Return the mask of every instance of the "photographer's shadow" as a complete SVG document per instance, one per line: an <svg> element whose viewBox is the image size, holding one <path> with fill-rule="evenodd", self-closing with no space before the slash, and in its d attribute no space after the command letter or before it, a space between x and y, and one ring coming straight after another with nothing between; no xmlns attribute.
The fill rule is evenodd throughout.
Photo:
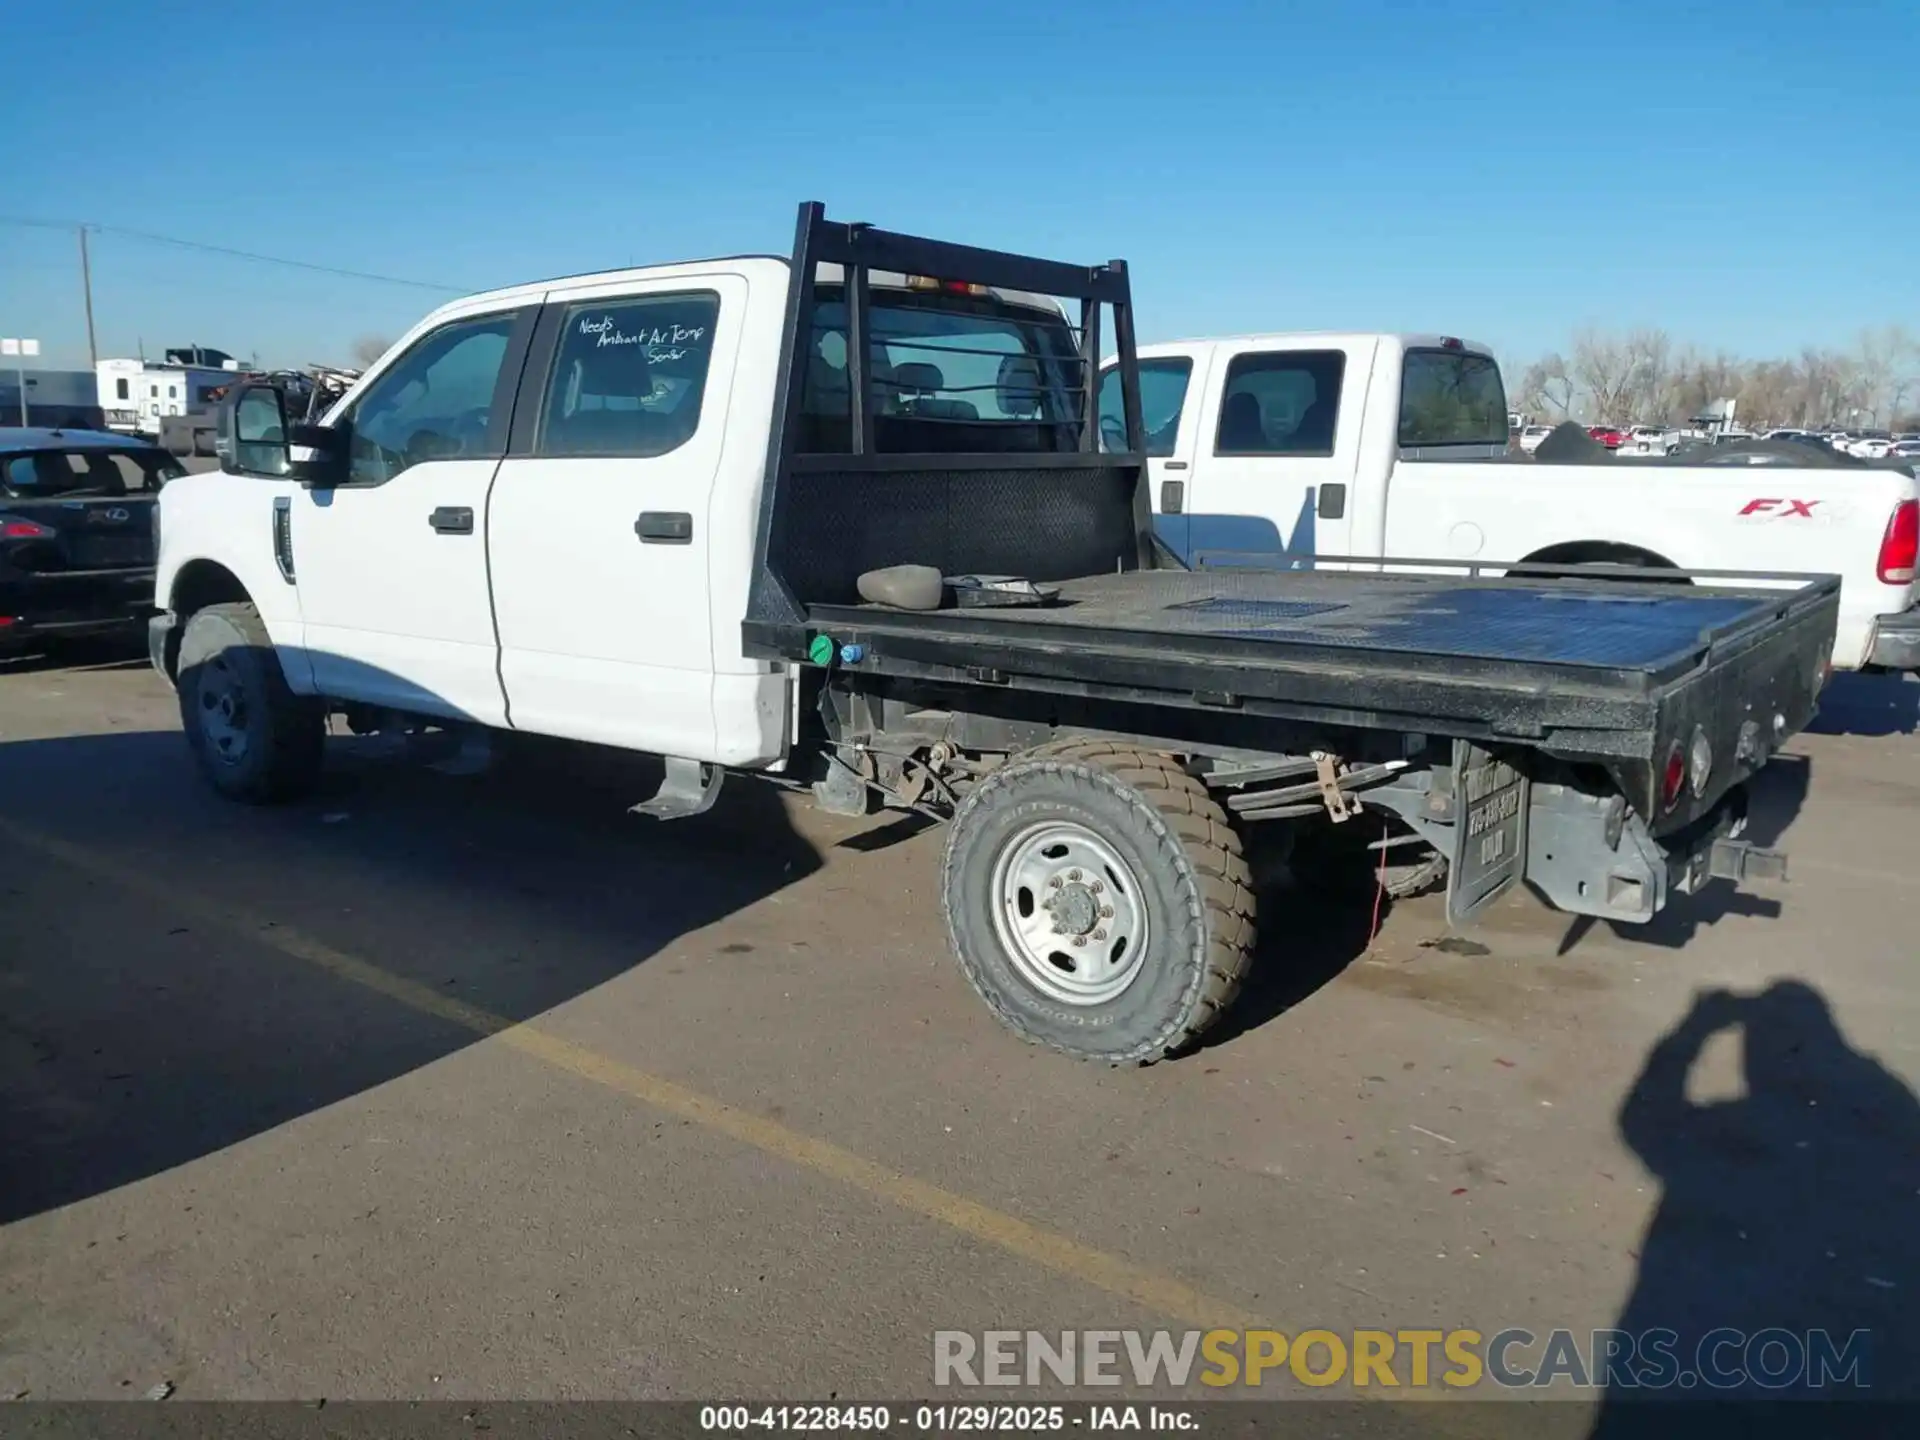
<svg viewBox="0 0 1920 1440"><path fill-rule="evenodd" d="M1679 1024L1656 1044L1618 1117L1623 1137L1663 1185L1659 1206L1641 1247L1637 1283L1616 1327L1638 1337L1652 1330L1676 1332L1672 1349L1681 1373L1712 1362L1714 1374L1657 1386L1611 1385L1595 1434L1642 1434L1648 1413L1627 1402L1642 1399L1910 1398L1920 1388L1920 1101L1896 1075L1846 1043L1819 991L1799 981L1779 981L1758 995L1704 992ZM1686 1094L1689 1077L1710 1038L1731 1029L1741 1032L1745 1095L1697 1103ZM1730 1332L1775 1332L1771 1349L1726 1342ZM1861 1361L1852 1383L1839 1374L1853 1355ZM1753 1373L1741 1384L1726 1384L1742 1369ZM1829 1338L1807 1345L1807 1335L1818 1330ZM1836 1363L1821 1364L1823 1343Z"/></svg>

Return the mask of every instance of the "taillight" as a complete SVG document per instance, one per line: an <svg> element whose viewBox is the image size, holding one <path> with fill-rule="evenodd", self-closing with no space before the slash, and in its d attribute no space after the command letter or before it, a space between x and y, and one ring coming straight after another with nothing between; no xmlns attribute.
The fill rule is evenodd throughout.
<svg viewBox="0 0 1920 1440"><path fill-rule="evenodd" d="M1670 750L1662 777L1661 800L1663 810L1670 810L1677 804L1688 777L1688 762L1686 754L1680 742L1676 740Z"/></svg>
<svg viewBox="0 0 1920 1440"><path fill-rule="evenodd" d="M1920 501L1909 499L1900 502L1893 513L1885 533L1878 560L1878 577L1881 583L1895 585L1911 584L1915 580L1916 564L1920 562Z"/></svg>
<svg viewBox="0 0 1920 1440"><path fill-rule="evenodd" d="M0 539L19 540L41 540L55 538L58 533L49 527L30 520L14 517L0 519Z"/></svg>

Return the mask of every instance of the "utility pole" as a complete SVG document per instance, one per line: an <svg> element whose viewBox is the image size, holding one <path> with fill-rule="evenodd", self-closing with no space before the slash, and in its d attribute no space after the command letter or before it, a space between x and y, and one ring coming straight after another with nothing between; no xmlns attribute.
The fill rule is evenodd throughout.
<svg viewBox="0 0 1920 1440"><path fill-rule="evenodd" d="M90 364L97 368L98 360L91 290L89 249L86 224L81 224L78 228L80 258L90 360Z"/></svg>

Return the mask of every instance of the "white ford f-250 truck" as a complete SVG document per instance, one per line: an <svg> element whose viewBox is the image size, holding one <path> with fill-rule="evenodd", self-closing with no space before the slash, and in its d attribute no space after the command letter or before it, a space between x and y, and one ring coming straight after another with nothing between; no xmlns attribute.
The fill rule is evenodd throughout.
<svg viewBox="0 0 1920 1440"><path fill-rule="evenodd" d="M1070 265L834 222L803 205L792 256L732 258L530 284L444 306L403 337L318 423L294 423L271 383L238 386L221 415L221 471L177 479L160 495L153 662L176 686L186 741L211 784L237 800L290 800L313 786L333 715L354 729L485 738L516 730L664 756L661 791L636 810L665 819L699 814L733 774L801 787L835 814L901 806L952 822L943 871L944 914L963 971L998 1016L1021 1035L1082 1057L1145 1063L1189 1044L1231 1003L1252 958L1257 904L1245 851L1250 837L1316 827L1408 840L1445 859L1449 914L1461 924L1522 881L1564 909L1633 924L1709 882L1778 876L1782 859L1741 840L1747 782L1812 715L1834 641L1838 579L1709 591L1615 579L1187 569L1154 540L1126 267ZM1116 341L1120 453L1104 451L1096 404L1103 315Z"/></svg>
<svg viewBox="0 0 1920 1440"><path fill-rule="evenodd" d="M1914 574L1920 541L1920 480L1900 465L1689 464L1683 456L1551 465L1508 455L1507 401L1497 365L1486 348L1449 337L1327 333L1254 335L1142 345L1139 357L1158 532L1193 565L1304 563L1312 555L1376 562L1385 555L1470 561L1597 562L1694 570L1838 574L1843 580L1835 668L1920 670L1920 620ZM1117 437L1121 420L1117 386L1103 389L1102 424Z"/></svg>

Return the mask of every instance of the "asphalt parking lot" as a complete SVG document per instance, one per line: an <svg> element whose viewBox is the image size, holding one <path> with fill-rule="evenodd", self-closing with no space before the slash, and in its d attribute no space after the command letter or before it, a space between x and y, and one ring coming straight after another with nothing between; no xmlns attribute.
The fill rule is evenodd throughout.
<svg viewBox="0 0 1920 1440"><path fill-rule="evenodd" d="M1358 891L1281 894L1267 914L1258 980L1237 1017L1200 1053L1143 1072L1080 1065L1003 1033L947 958L935 891L940 834L792 805L773 790L731 783L708 816L664 826L632 817L645 766L583 751L517 757L504 773L453 777L344 745L323 795L288 810L247 810L216 801L191 772L169 694L137 656L0 663L0 1397L125 1397L163 1382L180 1398L926 1397L934 1329L1529 1327L1679 1324L1683 1318L1876 1331L1884 1354L1911 1361L1920 1283L1919 685L1843 677L1820 726L1769 772L1756 815L1792 854L1793 883L1772 893L1713 897L1677 909L1644 933L1576 925L1511 896L1468 943L1443 939L1437 899L1395 906L1370 944L1371 908ZM1745 1022L1689 1054L1715 1005Z"/></svg>

